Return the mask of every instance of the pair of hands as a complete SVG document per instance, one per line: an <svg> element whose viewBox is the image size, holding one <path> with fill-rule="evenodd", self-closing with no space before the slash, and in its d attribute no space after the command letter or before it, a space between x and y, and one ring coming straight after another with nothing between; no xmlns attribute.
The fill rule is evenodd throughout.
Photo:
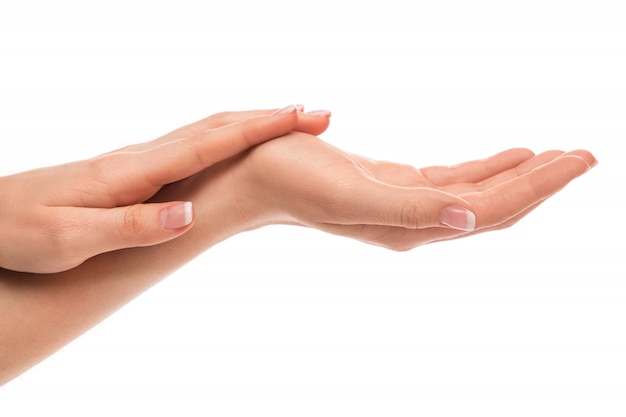
<svg viewBox="0 0 626 417"><path fill-rule="evenodd" d="M427 243L467 236L512 225L546 199L597 163L588 151L552 151L537 155L526 149L512 149L483 160L467 162L453 167L431 167L420 169L388 162L380 162L341 151L315 137L328 127L330 113L323 111L304 113L300 106L290 106L280 110L221 113L179 129L151 142L134 145L89 160L36 170L0 178L0 189L5 197L0 207L0 229L4 232L0 247L0 268L48 274L70 269L98 254L124 248L155 245L177 238L200 222L221 222L227 235L273 223L298 224L397 250L406 250ZM212 204L221 199L225 204Z"/></svg>

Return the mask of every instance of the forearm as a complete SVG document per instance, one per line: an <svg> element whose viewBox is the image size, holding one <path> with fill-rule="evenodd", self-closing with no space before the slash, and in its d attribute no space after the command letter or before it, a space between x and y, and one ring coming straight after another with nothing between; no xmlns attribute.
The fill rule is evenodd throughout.
<svg viewBox="0 0 626 417"><path fill-rule="evenodd" d="M0 269L0 384L5 383L47 357L101 321L134 298L210 247L231 235L250 227L244 222L231 221L223 217L235 204L226 194L219 198L205 198L201 195L192 195L196 214L196 222L189 232L177 239L157 246L127 249L106 253L90 259L78 267L61 273L46 275L16 272ZM216 193L226 192L216 183L210 190Z"/></svg>

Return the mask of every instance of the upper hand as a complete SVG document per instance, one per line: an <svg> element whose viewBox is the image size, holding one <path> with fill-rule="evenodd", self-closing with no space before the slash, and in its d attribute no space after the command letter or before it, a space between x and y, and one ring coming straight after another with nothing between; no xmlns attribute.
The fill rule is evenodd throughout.
<svg viewBox="0 0 626 417"><path fill-rule="evenodd" d="M87 160L0 177L0 189L3 199L0 209L0 267L21 271L48 273L70 269L97 254L127 247L154 245L177 237L189 230L194 221L192 206L184 201L171 201L148 204L142 204L167 184L174 183L260 143L296 130L318 135L327 128L329 121L327 114L300 112L291 106L274 115L272 111L258 111L221 113L179 129L153 141L134 145Z"/></svg>

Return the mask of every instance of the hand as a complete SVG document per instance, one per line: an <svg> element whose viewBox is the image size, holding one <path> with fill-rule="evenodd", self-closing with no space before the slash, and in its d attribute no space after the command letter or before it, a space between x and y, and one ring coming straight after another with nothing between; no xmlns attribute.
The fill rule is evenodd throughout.
<svg viewBox="0 0 626 417"><path fill-rule="evenodd" d="M223 189L237 189L240 195L237 213L243 213L248 228L274 223L298 224L397 250L407 250L426 243L468 236L476 233L504 228L514 224L545 200L596 163L595 158L587 151L564 152L552 151L537 155L526 149L512 149L483 160L468 162L452 167L436 166L420 169L388 162L380 162L344 152L310 135L294 132L284 137L265 143L230 161L219 169L231 173L225 181L234 181L229 185L222 185ZM230 224L245 223L234 219Z"/></svg>
<svg viewBox="0 0 626 417"><path fill-rule="evenodd" d="M262 142L295 130L316 134L323 132L329 124L328 112L301 113L301 107L290 106L272 115L272 111L256 111L218 114L172 132L156 140L127 147L89 160L36 170L0 178L0 191L4 197L0 209L0 228L2 235L0 242L0 267L18 271L44 273L57 272L73 268L94 255L123 248L158 244L179 236L191 228L193 221L193 211L190 203L183 201L172 201L155 204L142 204L167 184L179 181Z"/></svg>

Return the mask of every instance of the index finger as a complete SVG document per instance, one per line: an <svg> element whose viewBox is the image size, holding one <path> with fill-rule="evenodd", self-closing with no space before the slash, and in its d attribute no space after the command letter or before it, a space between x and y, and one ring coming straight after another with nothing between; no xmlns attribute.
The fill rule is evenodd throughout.
<svg viewBox="0 0 626 417"><path fill-rule="evenodd" d="M258 110L236 111L230 111L218 113L176 129L148 143L152 145L161 145L169 142L198 134L208 130L219 128L231 124L239 122L256 117L263 116L270 116L276 109L272 110Z"/></svg>
<svg viewBox="0 0 626 417"><path fill-rule="evenodd" d="M171 141L162 144L149 150L137 153L132 153L132 163L136 170L138 175L142 175L149 183L155 186L159 186L177 181L190 176L220 161L227 159L263 142L285 134L292 130L296 124L298 117L294 109L289 113L258 116L213 129L208 129Z"/></svg>
<svg viewBox="0 0 626 417"><path fill-rule="evenodd" d="M446 186L461 183L476 183L484 180L502 172L513 168L526 161L534 156L533 152L527 149L521 148L514 148L499 153L485 159L465 162L451 167L437 166L426 167L420 169L421 173L431 182L435 185L440 186Z"/></svg>
<svg viewBox="0 0 626 417"><path fill-rule="evenodd" d="M574 155L564 155L525 174L500 184L484 191L462 195L474 208L477 219L477 229L492 227L501 224L551 196L563 188L571 181L589 169L590 165L581 157Z"/></svg>

